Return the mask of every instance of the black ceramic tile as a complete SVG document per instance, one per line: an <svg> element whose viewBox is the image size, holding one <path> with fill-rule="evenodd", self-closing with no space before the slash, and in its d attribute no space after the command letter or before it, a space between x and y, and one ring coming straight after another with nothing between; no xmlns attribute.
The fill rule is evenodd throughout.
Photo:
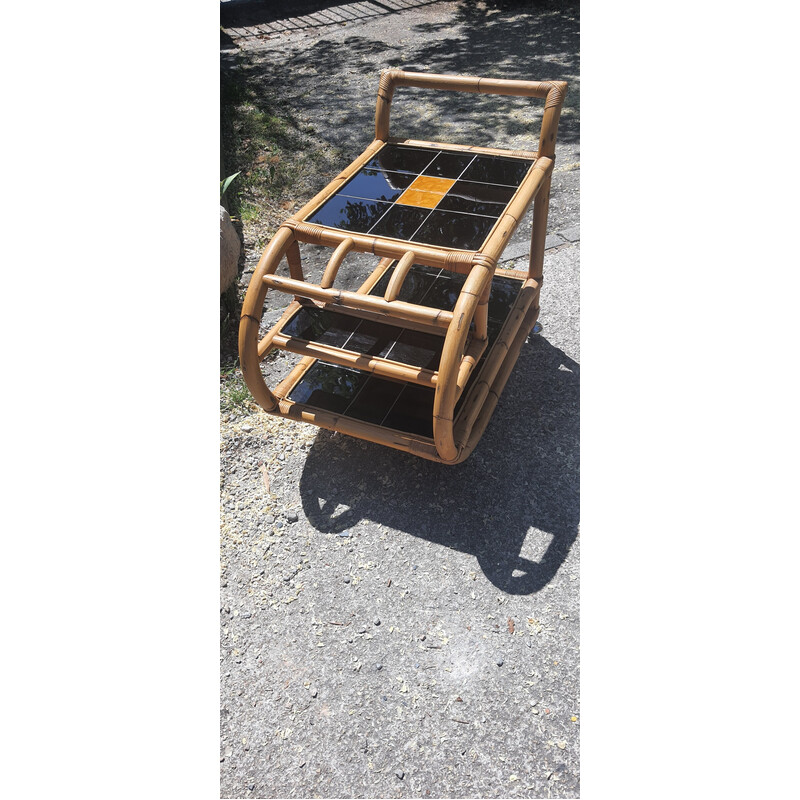
<svg viewBox="0 0 800 800"><path fill-rule="evenodd" d="M488 217L436 210L432 212L426 221L413 237L412 241L439 246L469 250L477 250L481 245L497 220Z"/></svg>
<svg viewBox="0 0 800 800"><path fill-rule="evenodd" d="M414 180L416 176L408 173L392 172L364 168L338 191L340 195L381 201L394 202L402 193Z"/></svg>
<svg viewBox="0 0 800 800"><path fill-rule="evenodd" d="M440 270L433 268L423 267L415 265L407 275L398 294L397 299L406 302L418 304L424 304L424 299L428 291L433 284Z"/></svg>
<svg viewBox="0 0 800 800"><path fill-rule="evenodd" d="M504 321L520 290L521 282L500 276L494 276L489 300L488 315L490 319Z"/></svg>
<svg viewBox="0 0 800 800"><path fill-rule="evenodd" d="M439 152L433 149L426 149L394 145L389 144L383 147L365 166L392 171L402 171L420 174Z"/></svg>
<svg viewBox="0 0 800 800"><path fill-rule="evenodd" d="M392 206L388 203L361 199L340 195L336 195L330 199L308 219L309 222L345 230L364 233Z"/></svg>
<svg viewBox="0 0 800 800"><path fill-rule="evenodd" d="M438 368L445 337L409 329L405 329L388 355L390 359L415 366L434 370Z"/></svg>
<svg viewBox="0 0 800 800"><path fill-rule="evenodd" d="M352 351L378 357L385 358L403 331L398 327L363 319L360 324L347 343L346 349Z"/></svg>
<svg viewBox="0 0 800 800"><path fill-rule="evenodd" d="M467 154L448 152L440 152L431 164L426 167L423 174L447 178L458 178L474 158L474 154Z"/></svg>
<svg viewBox="0 0 800 800"><path fill-rule="evenodd" d="M446 211L451 211L479 215L490 217L495 220L502 214L505 208L504 204L481 202L468 198L462 196L449 194L440 203L437 207L437 210Z"/></svg>
<svg viewBox="0 0 800 800"><path fill-rule="evenodd" d="M397 399L405 384L383 379L372 375L346 410L346 416L355 418L367 422L380 425Z"/></svg>
<svg viewBox="0 0 800 800"><path fill-rule="evenodd" d="M322 310L315 307L306 307L300 309L283 327L281 332L286 335L302 339L308 341L321 343L336 347L343 347L345 343L359 323L358 319L342 314Z"/></svg>
<svg viewBox="0 0 800 800"><path fill-rule="evenodd" d="M399 398L383 422L383 426L427 437L433 437L433 414L434 390L430 388L410 384L405 386Z"/></svg>
<svg viewBox="0 0 800 800"><path fill-rule="evenodd" d="M369 232L371 235L382 236L407 240L413 235L429 214L431 210L407 206L395 205L390 211L375 224Z"/></svg>
<svg viewBox="0 0 800 800"><path fill-rule="evenodd" d="M459 180L451 189L437 207L437 210L446 210L490 216L496 218L501 215L505 207L516 191L515 187L501 186Z"/></svg>
<svg viewBox="0 0 800 800"><path fill-rule="evenodd" d="M394 271L394 265L386 269L379 280L376 283L370 291L369 294L375 296L382 297L385 293Z"/></svg>
<svg viewBox="0 0 800 800"><path fill-rule="evenodd" d="M489 353L501 330L515 301L521 286L521 281L495 276L493 280L489 304L488 335L488 345L473 371L467 384L455 407L455 416L457 416L463 402L467 396L470 389L482 369L484 361Z"/></svg>
<svg viewBox="0 0 800 800"><path fill-rule="evenodd" d="M303 378L288 395L291 400L340 414L344 412L368 377L366 373L317 361L306 373Z"/></svg>
<svg viewBox="0 0 800 800"><path fill-rule="evenodd" d="M513 159L491 156L476 156L474 160L460 177L463 180L506 185L516 187L518 186L533 163L533 160Z"/></svg>
<svg viewBox="0 0 800 800"><path fill-rule="evenodd" d="M452 310L459 295L466 278L466 276L443 271L431 288L426 294L424 300L424 305L435 308L447 310Z"/></svg>

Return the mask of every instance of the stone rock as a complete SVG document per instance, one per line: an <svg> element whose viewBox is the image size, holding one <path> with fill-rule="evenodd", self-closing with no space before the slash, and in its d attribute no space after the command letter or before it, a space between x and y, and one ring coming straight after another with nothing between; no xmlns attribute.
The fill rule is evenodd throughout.
<svg viewBox="0 0 800 800"><path fill-rule="evenodd" d="M241 244L238 233L234 227L228 212L220 205L220 294L224 293L233 283L236 279L238 274L238 264L241 248Z"/></svg>

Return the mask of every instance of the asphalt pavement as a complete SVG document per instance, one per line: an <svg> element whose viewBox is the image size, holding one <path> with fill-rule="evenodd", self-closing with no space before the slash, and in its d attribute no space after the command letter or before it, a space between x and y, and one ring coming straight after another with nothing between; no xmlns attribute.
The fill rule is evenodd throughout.
<svg viewBox="0 0 800 800"><path fill-rule="evenodd" d="M223 68L256 71L264 94L279 97L299 127L313 126L322 153L343 167L369 143L380 68L568 81L570 88L559 132L541 306L542 333L530 336L478 448L462 465L447 466L253 410L224 416L221 425L221 797L578 797L580 753L579 628L579 179L579 25L577 5L383 0L363 3L318 3L280 14L280 4L235 4L223 4ZM508 110L499 98L483 98L478 116L463 96L443 92L438 99L416 96L393 107L392 121L410 123L409 136L427 131L427 138L529 148L540 110L514 99ZM531 225L527 216L506 251L505 265L525 269ZM261 252L247 239L243 286ZM279 357L267 367L277 375L286 366ZM280 311L268 306L265 325Z"/></svg>

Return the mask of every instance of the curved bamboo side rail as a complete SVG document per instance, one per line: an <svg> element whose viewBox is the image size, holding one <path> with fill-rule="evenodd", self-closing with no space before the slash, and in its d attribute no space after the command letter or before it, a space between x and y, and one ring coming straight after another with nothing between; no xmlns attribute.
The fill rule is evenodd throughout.
<svg viewBox="0 0 800 800"><path fill-rule="evenodd" d="M530 278L523 283L516 303L491 351L482 370L479 382L472 388L464 406L460 412L459 419L454 431L454 438L459 452L464 448L473 432L476 421L483 409L497 375L507 358L513 343L521 328L525 325L529 315L533 315L529 326L533 327L540 309L536 303L538 298L539 284Z"/></svg>
<svg viewBox="0 0 800 800"><path fill-rule="evenodd" d="M458 379L465 353L465 347L471 324L480 300L491 284L494 271L493 266L477 263L470 272L463 286L453 311L453 319L446 336L439 367L439 378L436 389L433 411L433 433L437 451L443 461L454 462L458 455L453 433L454 410L458 388Z"/></svg>
<svg viewBox="0 0 800 800"><path fill-rule="evenodd" d="M260 369L259 341L258 336L267 290L263 278L275 272L279 264L295 242L292 229L281 226L264 251L254 272L242 305L239 333L239 343L240 363L244 379L255 400L267 411L274 411L279 401L267 386Z"/></svg>

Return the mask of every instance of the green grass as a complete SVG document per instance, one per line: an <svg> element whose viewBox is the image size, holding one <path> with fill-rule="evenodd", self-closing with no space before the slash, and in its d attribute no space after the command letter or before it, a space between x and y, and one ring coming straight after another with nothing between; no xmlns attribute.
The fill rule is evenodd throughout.
<svg viewBox="0 0 800 800"><path fill-rule="evenodd" d="M254 407L254 402L244 380L240 369L236 367L221 370L220 377L220 409L221 413L248 411Z"/></svg>

